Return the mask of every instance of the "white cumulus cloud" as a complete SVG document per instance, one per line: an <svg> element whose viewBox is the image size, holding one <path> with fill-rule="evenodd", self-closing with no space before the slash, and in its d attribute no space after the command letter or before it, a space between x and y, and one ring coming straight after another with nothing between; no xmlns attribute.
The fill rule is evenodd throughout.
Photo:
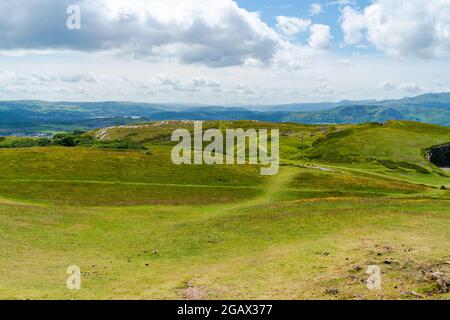
<svg viewBox="0 0 450 320"><path fill-rule="evenodd" d="M341 23L341 27L343 31L344 35L344 42L347 44L357 44L363 39L364 35L364 31L366 27L366 20L364 16L360 13L354 9L350 7L345 7L342 11L342 15L340 19Z"/></svg>
<svg viewBox="0 0 450 320"><path fill-rule="evenodd" d="M390 56L416 56L425 58L448 57L450 50L450 0L435 0L431 1L413 0L376 0L360 12L349 7L344 8L341 19L341 24L344 34L344 41L348 44L356 44L365 39L379 50Z"/></svg>
<svg viewBox="0 0 450 320"><path fill-rule="evenodd" d="M332 39L330 26L321 24L315 24L311 26L311 33L310 37L308 41L310 47L314 49L323 50L324 50L328 49L331 45L331 39Z"/></svg>
<svg viewBox="0 0 450 320"><path fill-rule="evenodd" d="M317 3L314 3L310 5L309 10L309 14L310 16L314 16L319 14L323 12L323 8L321 4Z"/></svg>
<svg viewBox="0 0 450 320"><path fill-rule="evenodd" d="M284 35L291 36L307 31L311 24L311 20L307 19L303 19L296 17L278 16L276 17L277 23L277 29L281 31L280 32L284 34Z"/></svg>

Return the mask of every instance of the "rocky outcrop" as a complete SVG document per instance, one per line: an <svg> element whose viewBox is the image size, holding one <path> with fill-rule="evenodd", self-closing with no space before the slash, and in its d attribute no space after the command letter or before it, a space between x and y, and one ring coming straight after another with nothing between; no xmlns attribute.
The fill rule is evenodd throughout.
<svg viewBox="0 0 450 320"><path fill-rule="evenodd" d="M426 156L429 161L435 165L442 168L450 168L450 143L447 143L442 145L436 146L429 148L426 152Z"/></svg>

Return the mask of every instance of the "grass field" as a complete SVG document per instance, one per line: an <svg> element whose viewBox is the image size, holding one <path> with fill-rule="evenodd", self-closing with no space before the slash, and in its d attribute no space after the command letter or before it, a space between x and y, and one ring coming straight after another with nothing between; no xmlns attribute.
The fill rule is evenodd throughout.
<svg viewBox="0 0 450 320"><path fill-rule="evenodd" d="M450 128L407 122L337 126L309 126L293 124L245 122L209 122L205 127L232 128L280 128L282 165L278 176L261 177L257 166L239 166L173 165L170 160L170 132L179 126L191 128L190 122L166 122L99 130L93 133L99 139L128 139L145 145L148 150L101 150L94 148L43 147L0 149L0 298L9 299L216 299L449 299L450 295L432 275L439 271L444 279L450 277L450 173L429 163L423 154L425 148L450 141ZM74 292L66 288L66 267L77 264L82 269L82 289ZM378 265L382 271L382 290L369 290L365 285L369 265Z"/></svg>

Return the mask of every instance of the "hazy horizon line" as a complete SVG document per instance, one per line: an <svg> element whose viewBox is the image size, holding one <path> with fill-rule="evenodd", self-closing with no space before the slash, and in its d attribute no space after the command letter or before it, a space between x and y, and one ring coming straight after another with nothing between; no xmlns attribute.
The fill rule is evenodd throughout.
<svg viewBox="0 0 450 320"><path fill-rule="evenodd" d="M372 99L370 98L361 100L345 99L322 101L298 102L291 102L271 104L250 104L246 103L224 104L209 104L193 102L192 103L186 102L167 102L149 101L117 100L56 100L48 99L50 100L36 99L6 99L4 100L0 99L0 103L3 102L37 102L60 103L123 103L146 104L157 104L171 106L187 106L210 107L233 107L252 106L256 107L293 105L298 104L324 104L328 103L333 104L345 102L361 102L370 101L374 102L395 101L412 98L416 98L421 96L434 94L439 95L446 94L450 94L450 92L444 91L442 92L425 92L417 95L409 96L405 96L401 98L393 99Z"/></svg>

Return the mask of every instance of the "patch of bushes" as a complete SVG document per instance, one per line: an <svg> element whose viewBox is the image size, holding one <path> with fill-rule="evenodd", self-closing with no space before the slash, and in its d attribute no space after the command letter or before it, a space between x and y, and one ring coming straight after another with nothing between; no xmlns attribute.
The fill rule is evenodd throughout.
<svg viewBox="0 0 450 320"><path fill-rule="evenodd" d="M338 151L336 150L332 150L325 154L313 155L309 155L305 157L312 160L317 160L335 163L359 163L364 162L369 160L370 159L364 156L353 154L342 154Z"/></svg>
<svg viewBox="0 0 450 320"><path fill-rule="evenodd" d="M76 146L75 139L73 135L67 134L58 134L54 136L52 140L52 144L57 146L72 147Z"/></svg>
<svg viewBox="0 0 450 320"><path fill-rule="evenodd" d="M80 130L76 130L71 133L61 133L57 134L52 138L10 138L8 141L4 136L0 141L1 143L0 148L25 148L38 146L41 147L57 146L66 147L90 147L106 149L118 149L122 150L127 149L144 150L148 149L141 144L126 139L122 140L103 141L97 140L85 132Z"/></svg>
<svg viewBox="0 0 450 320"><path fill-rule="evenodd" d="M108 149L129 149L142 150L146 150L146 149L143 145L133 142L129 140L112 140L110 141L95 141L93 145L93 146L97 148Z"/></svg>
<svg viewBox="0 0 450 320"><path fill-rule="evenodd" d="M9 138L7 139L3 137L4 138L0 140L0 148L25 148L37 146L37 140L32 138Z"/></svg>
<svg viewBox="0 0 450 320"><path fill-rule="evenodd" d="M21 139L13 140L10 145L11 148L27 148L37 146L37 141L36 139L28 138L25 138Z"/></svg>
<svg viewBox="0 0 450 320"><path fill-rule="evenodd" d="M7 139L3 137L3 139L0 139L0 144L1 142L0 148L27 148L39 146L40 147L51 146L52 144L52 140L47 138L28 138L14 137Z"/></svg>
<svg viewBox="0 0 450 320"><path fill-rule="evenodd" d="M52 144L52 140L48 138L39 138L37 141L37 145L41 147L51 146Z"/></svg>
<svg viewBox="0 0 450 320"><path fill-rule="evenodd" d="M104 149L121 149L119 150L130 149L141 150L146 149L143 145L132 141L127 139L121 140L96 140L91 136L82 131L75 131L70 134L59 134L54 136L53 141L53 145L68 147L82 146L83 147L92 147Z"/></svg>
<svg viewBox="0 0 450 320"><path fill-rule="evenodd" d="M431 171L419 165L412 163L400 161L399 162L390 160L377 160L377 162L389 169L393 170L400 169L409 169L414 170L419 173L426 174L431 174Z"/></svg>
<svg viewBox="0 0 450 320"><path fill-rule="evenodd" d="M71 133L64 133L56 134L52 139L52 145L57 146L71 147L80 146L92 146L94 142L94 139L84 131L80 130L75 130Z"/></svg>
<svg viewBox="0 0 450 320"><path fill-rule="evenodd" d="M156 136L145 139L143 139L140 141L142 144L147 143L170 143L168 144L172 143L171 140L171 134L169 133L163 133L156 135Z"/></svg>

